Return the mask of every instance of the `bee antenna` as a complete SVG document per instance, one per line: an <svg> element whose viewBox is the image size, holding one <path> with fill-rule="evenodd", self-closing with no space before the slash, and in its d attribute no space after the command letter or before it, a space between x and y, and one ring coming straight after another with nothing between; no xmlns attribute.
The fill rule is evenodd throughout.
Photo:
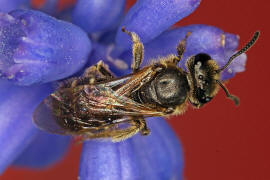
<svg viewBox="0 0 270 180"><path fill-rule="evenodd" d="M245 52L251 47L254 45L258 38L260 33L259 31L256 31L253 36L251 40L240 50L238 52L231 56L227 63L221 68L217 70L217 73L220 73L221 72L228 67L231 62L238 56Z"/></svg>
<svg viewBox="0 0 270 180"><path fill-rule="evenodd" d="M239 104L239 98L235 96L230 94L226 87L218 80L216 80L216 81L224 91L225 92L227 97L232 100L233 100L236 106L240 105Z"/></svg>

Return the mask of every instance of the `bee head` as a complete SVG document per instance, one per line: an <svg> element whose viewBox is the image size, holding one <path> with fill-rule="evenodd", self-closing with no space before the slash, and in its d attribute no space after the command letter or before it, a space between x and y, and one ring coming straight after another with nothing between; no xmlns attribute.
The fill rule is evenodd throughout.
<svg viewBox="0 0 270 180"><path fill-rule="evenodd" d="M190 85L191 91L190 97L189 100L194 106L199 107L211 101L212 98L216 95L218 88L215 81L219 79L219 73L217 73L218 67L218 66L215 61L211 59L211 57L207 54L201 53L194 56L193 56L188 60L186 65L189 72L188 77Z"/></svg>
<svg viewBox="0 0 270 180"><path fill-rule="evenodd" d="M230 63L238 56L245 52L255 43L259 36L258 30L254 35L252 39L239 51L230 57L227 63L223 67L219 68L215 60L214 60L207 54L201 53L191 57L187 61L186 66L189 72L188 77L189 85L191 89L191 93L189 99L191 104L198 108L211 101L211 100L217 93L220 86L225 92L227 97L234 101L237 106L240 103L237 97L230 94L226 88L223 84L220 79L220 73L229 66Z"/></svg>

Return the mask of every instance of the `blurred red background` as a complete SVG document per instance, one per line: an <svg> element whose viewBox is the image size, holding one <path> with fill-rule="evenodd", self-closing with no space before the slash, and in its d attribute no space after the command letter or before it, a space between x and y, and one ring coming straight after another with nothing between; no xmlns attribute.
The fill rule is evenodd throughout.
<svg viewBox="0 0 270 180"><path fill-rule="evenodd" d="M202 0L201 4L195 12L186 18L176 24L180 26L192 24L205 24L217 26L227 32L235 33L240 35L240 47L242 47L251 37L256 30L261 30L261 36L258 42L248 53L248 60L245 72L238 75L230 81L227 85L231 93L239 96L241 100L239 107L235 107L232 101L226 99L222 90L210 104L199 110L193 110L191 107L184 115L173 118L168 121L177 134L183 145L185 165L184 173L185 179L190 180L266 180L270 180L270 119L267 113L269 107L270 97L270 88L269 84L270 72L270 62L267 51L270 41L270 34L269 13L270 1L264 0L222 0L218 1L214 0ZM38 171L34 171L26 169L9 168L0 179L36 179L40 180L51 179L61 179L72 180L77 178L78 172L80 153L81 147L75 144L68 153L67 157L57 164L47 169ZM72 0L61 1L62 7L65 2L72 2ZM37 6L43 0L39 0L34 2ZM128 0L129 6L135 1Z"/></svg>

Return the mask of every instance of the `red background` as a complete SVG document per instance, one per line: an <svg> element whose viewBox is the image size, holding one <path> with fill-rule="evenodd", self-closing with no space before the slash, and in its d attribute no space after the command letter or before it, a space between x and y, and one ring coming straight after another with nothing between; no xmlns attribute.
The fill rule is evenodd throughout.
<svg viewBox="0 0 270 180"><path fill-rule="evenodd" d="M178 25L199 24L207 24L216 26L227 32L235 33L240 35L240 45L243 46L251 37L256 30L261 30L261 36L258 42L248 53L248 60L245 72L240 74L233 78L227 86L232 93L239 96L241 100L239 107L235 107L232 101L227 100L224 95L224 92L220 91L216 98L205 107L199 110L194 110L190 108L184 115L171 119L169 122L181 140L184 150L185 166L184 175L187 180L263 180L270 180L270 119L267 113L269 107L270 95L269 79L270 77L270 60L268 59L269 53L270 35L269 13L270 1L264 0L202 0L201 5L194 13L178 23ZM40 171L35 171L9 168L0 179L37 179L41 180L50 179L76 179L78 174L79 160L81 147L74 145L69 152L66 158L52 167L48 169ZM130 5L133 1L128 1Z"/></svg>

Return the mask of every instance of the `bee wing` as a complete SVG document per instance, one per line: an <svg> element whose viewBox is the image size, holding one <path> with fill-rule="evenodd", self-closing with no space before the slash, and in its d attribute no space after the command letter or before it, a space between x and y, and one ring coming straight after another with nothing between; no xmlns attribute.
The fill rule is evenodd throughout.
<svg viewBox="0 0 270 180"><path fill-rule="evenodd" d="M112 113L119 116L142 116L146 117L157 116L164 116L165 108L152 108L136 102L128 97L130 94L138 89L148 81L152 79L157 71L153 71L152 67L150 66L134 74L131 74L127 76L105 82L106 83L96 84L99 92L103 92L105 94L99 95L104 97L103 100L104 100L101 104L103 107L110 104L105 104L109 101L112 106L112 110L108 110L108 112ZM88 95L90 102L92 97L95 102L95 96L90 94ZM99 108L95 108L96 112ZM103 112L102 108L99 112Z"/></svg>
<svg viewBox="0 0 270 180"><path fill-rule="evenodd" d="M87 110L93 117L90 121L95 121L94 116L113 116L117 117L132 116L138 117L139 116L149 117L156 116L161 116L165 115L164 109L160 108L152 108L136 102L128 97L130 94L144 84L143 82L147 82L153 77L155 73L150 66L135 74L128 75L128 76L117 79L91 85L84 84L76 87L86 94L85 95L79 96L75 95L75 97L80 98L80 97L84 98ZM33 116L33 120L36 125L41 129L45 130L52 133L61 134L77 134L69 129L62 126L59 124L63 124L63 113L58 116L56 111L60 111L65 113L71 115L76 112L71 112L73 109L71 99L75 104L75 101L81 101L78 99L74 99L74 94L72 88L65 88L57 91L46 98L36 109ZM65 104L62 102L69 102L69 104Z"/></svg>
<svg viewBox="0 0 270 180"><path fill-rule="evenodd" d="M132 116L142 116L147 117L160 116L164 116L164 110L162 109L158 109L149 107L136 102L131 99L124 96L123 97L119 97L117 98L119 102L122 106L124 109L124 110L121 115L123 116L127 115Z"/></svg>
<svg viewBox="0 0 270 180"><path fill-rule="evenodd" d="M55 103L56 103L57 99L53 98L51 95L44 99L43 102L38 105L33 114L33 121L34 123L39 129L44 130L51 133L58 134L71 134L66 129L60 126L57 122L57 118L54 114L52 108L53 108L52 104ZM58 101L57 103L59 103Z"/></svg>
<svg viewBox="0 0 270 180"><path fill-rule="evenodd" d="M87 99L88 97L89 108L92 112L99 113L104 113L109 115L120 116L142 116L146 117L159 116L163 116L166 114L163 112L167 109L163 108L154 108L146 106L135 101L125 96L119 96L119 94L111 88L105 86L101 84L102 85L96 86L94 87L100 90L97 90L89 89L85 91L88 93ZM96 92L99 92L99 99L97 99L97 96L92 95ZM87 87L84 88L87 89Z"/></svg>
<svg viewBox="0 0 270 180"><path fill-rule="evenodd" d="M147 67L146 67L140 71L134 74L130 74L130 75L109 81L102 84L105 86L113 88L114 87L119 86L119 87L115 89L115 93L119 96L125 96L132 93L133 92L147 82L153 78L156 72L156 71L153 70L151 66Z"/></svg>

